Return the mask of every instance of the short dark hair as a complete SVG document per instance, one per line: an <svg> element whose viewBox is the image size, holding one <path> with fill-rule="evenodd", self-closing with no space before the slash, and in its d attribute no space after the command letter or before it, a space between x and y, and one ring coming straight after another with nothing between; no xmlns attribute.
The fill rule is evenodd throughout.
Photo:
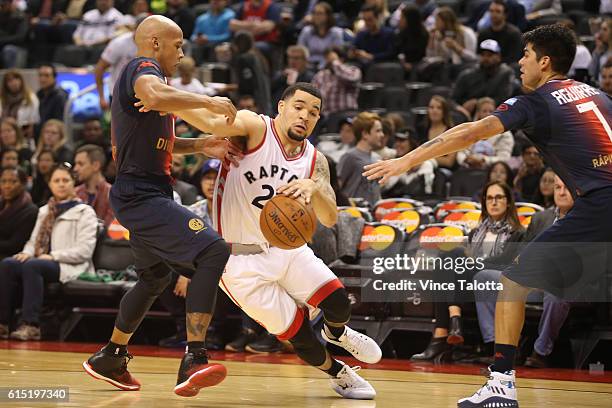
<svg viewBox="0 0 612 408"><path fill-rule="evenodd" d="M377 17L379 16L381 11L379 7L375 5L371 4L369 5L364 5L361 9L361 11L362 13L367 12L372 12L376 18Z"/></svg>
<svg viewBox="0 0 612 408"><path fill-rule="evenodd" d="M77 149L75 156L80 153L86 153L88 157L91 162L100 162L100 168L103 169L106 163L106 159L104 151L101 146L90 144L86 144Z"/></svg>
<svg viewBox="0 0 612 408"><path fill-rule="evenodd" d="M309 83L303 82L298 82L290 86L285 89L280 99L285 101L291 98L298 91L302 91L310 94L314 96L320 100L321 104L320 108L322 108L323 99L320 90L313 85Z"/></svg>
<svg viewBox="0 0 612 408"><path fill-rule="evenodd" d="M0 170L0 176L5 173L3 172L9 171L17 173L17 176L19 181L22 185L26 185L27 183L27 173L20 167L12 168L14 167L5 167Z"/></svg>
<svg viewBox="0 0 612 408"><path fill-rule="evenodd" d="M536 54L538 60L545 56L549 57L551 61L552 70L557 73L566 75L572 65L576 51L576 37L572 30L561 24L541 26L524 34L523 35L523 41L525 45L531 44Z"/></svg>
<svg viewBox="0 0 612 408"><path fill-rule="evenodd" d="M51 68L53 78L57 78L57 71L54 65L50 63L41 63L38 67L39 69L45 67Z"/></svg>
<svg viewBox="0 0 612 408"><path fill-rule="evenodd" d="M504 12L506 15L508 11L508 7L507 4L505 0L492 0L492 2L490 3L500 5L504 7Z"/></svg>

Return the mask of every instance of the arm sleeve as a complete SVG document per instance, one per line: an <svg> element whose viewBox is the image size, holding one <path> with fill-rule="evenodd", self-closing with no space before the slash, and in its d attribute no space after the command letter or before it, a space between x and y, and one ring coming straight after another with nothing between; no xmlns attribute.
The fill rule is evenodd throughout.
<svg viewBox="0 0 612 408"><path fill-rule="evenodd" d="M361 71L358 67L338 62L331 65L334 72L338 77L342 81L351 83L355 83L361 80Z"/></svg>

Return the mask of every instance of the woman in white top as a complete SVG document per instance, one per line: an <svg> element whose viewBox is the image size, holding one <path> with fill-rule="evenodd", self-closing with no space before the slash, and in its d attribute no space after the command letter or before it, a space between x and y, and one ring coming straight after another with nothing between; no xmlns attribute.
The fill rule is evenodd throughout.
<svg viewBox="0 0 612 408"><path fill-rule="evenodd" d="M28 139L32 138L34 125L39 123L40 119L39 112L39 101L35 93L31 91L25 82L21 73L17 70L10 70L5 73L2 82L2 86L0 89L0 115L2 119L9 117L16 119L18 125L22 128L24 136Z"/></svg>
<svg viewBox="0 0 612 408"><path fill-rule="evenodd" d="M463 25L458 21L457 17L451 8L445 6L437 8L435 19L435 27L430 34L427 52L427 57L435 57L440 58L445 62L449 62L456 65L477 60L476 49L477 51L477 37L472 29Z"/></svg>

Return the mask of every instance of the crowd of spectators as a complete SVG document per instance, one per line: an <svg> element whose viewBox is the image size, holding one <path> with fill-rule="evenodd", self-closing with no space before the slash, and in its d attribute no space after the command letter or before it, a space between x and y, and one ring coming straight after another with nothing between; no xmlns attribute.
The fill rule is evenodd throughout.
<svg viewBox="0 0 612 408"><path fill-rule="evenodd" d="M171 86L206 95L230 95L238 108L273 115L284 87L299 82L312 82L323 94L323 115L311 140L328 158L340 205L357 204L371 208L382 198L400 197L445 199L467 170L480 174L484 183L469 186L460 194L482 204L483 215L471 238L486 256L499 257L506 241L524 240L525 231L517 223L515 202L530 202L544 207L548 216L538 229L567 213L570 195L523 133L505 132L463 151L430 160L381 186L360 176L362 167L381 158L399 157L457 124L490 116L500 103L522 93L517 68L522 54L521 33L540 24L560 22L576 29L582 40L570 74L612 95L612 20L608 2L601 1L601 10L584 9L580 14L564 14L560 1L493 0L468 6L472 1L438 4L432 0L409 0L390 10L386 1L300 1L281 3L270 0L151 1L143 0L32 1L4 1L0 1L0 63L3 69L0 91L0 288L0 336L26 340L40 338L39 322L43 282L69 282L90 268L98 230L108 227L114 218L107 196L115 175L108 124L103 116L86 118L69 140L64 115L68 94L56 81L59 66L53 57L58 49L74 47L87 52L95 75L101 111L108 112L109 100L103 85L103 74L110 69L110 88L127 62L137 54L132 31L148 14L162 14L174 20L183 30L186 56L179 65L177 78L168 79ZM219 167L205 158L174 155L172 165L177 200L210 220L212 200L212 181ZM372 108L366 89L384 91L384 87L367 87L373 69L383 64L399 67L403 83L426 85L423 92L407 93L410 109L387 109L384 100ZM436 326L430 346L416 359L433 359L461 337L461 307L450 303L436 305ZM277 351L283 347L245 317L241 334L227 349L240 351L259 341L251 350ZM164 345L181 344L184 327L180 298L184 296L189 280L177 277L163 298L177 320L177 335L165 340ZM565 307L545 296L545 318L554 318L554 328L535 350L539 365L549 353ZM227 85L205 83L198 68L208 62L225 63L231 75ZM492 343L490 298L485 298L478 310L485 344ZM18 325L9 331L15 306L10 295L17 282L23 287L22 315ZM176 120L176 135L196 138L199 132L180 120ZM26 68L37 68L38 86L31 90L24 74ZM494 274L496 263L492 261L481 276Z"/></svg>

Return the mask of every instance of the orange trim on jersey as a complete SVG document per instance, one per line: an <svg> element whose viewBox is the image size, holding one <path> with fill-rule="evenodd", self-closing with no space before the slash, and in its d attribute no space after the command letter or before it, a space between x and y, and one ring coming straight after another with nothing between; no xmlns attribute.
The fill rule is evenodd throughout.
<svg viewBox="0 0 612 408"><path fill-rule="evenodd" d="M284 332L276 336L279 340L284 341L293 338L303 324L304 317L304 313L303 309L298 306L293 321L288 329Z"/></svg>
<svg viewBox="0 0 612 408"><path fill-rule="evenodd" d="M318 151L315 149L311 165L309 176L309 178L312 178L315 166L316 159L317 157Z"/></svg>
<svg viewBox="0 0 612 408"><path fill-rule="evenodd" d="M272 132L275 138L278 143L283 156L287 161L292 161L300 159L305 153L308 146L305 140L302 143L302 149L299 155L298 155L294 157L288 157L286 153L282 143L278 135L275 126L274 121L271 117L270 120L270 126L272 130Z"/></svg>
<svg viewBox="0 0 612 408"><path fill-rule="evenodd" d="M244 154L247 155L255 152L260 149L263 145L266 139L267 133L267 125L263 116L264 115L260 115L260 116L266 127L262 140L258 145L253 148L249 150L247 149Z"/></svg>
<svg viewBox="0 0 612 408"><path fill-rule="evenodd" d="M320 303L322 301L328 296L336 290L344 287L339 279L333 279L322 286L308 299L307 303L312 306L316 308Z"/></svg>

